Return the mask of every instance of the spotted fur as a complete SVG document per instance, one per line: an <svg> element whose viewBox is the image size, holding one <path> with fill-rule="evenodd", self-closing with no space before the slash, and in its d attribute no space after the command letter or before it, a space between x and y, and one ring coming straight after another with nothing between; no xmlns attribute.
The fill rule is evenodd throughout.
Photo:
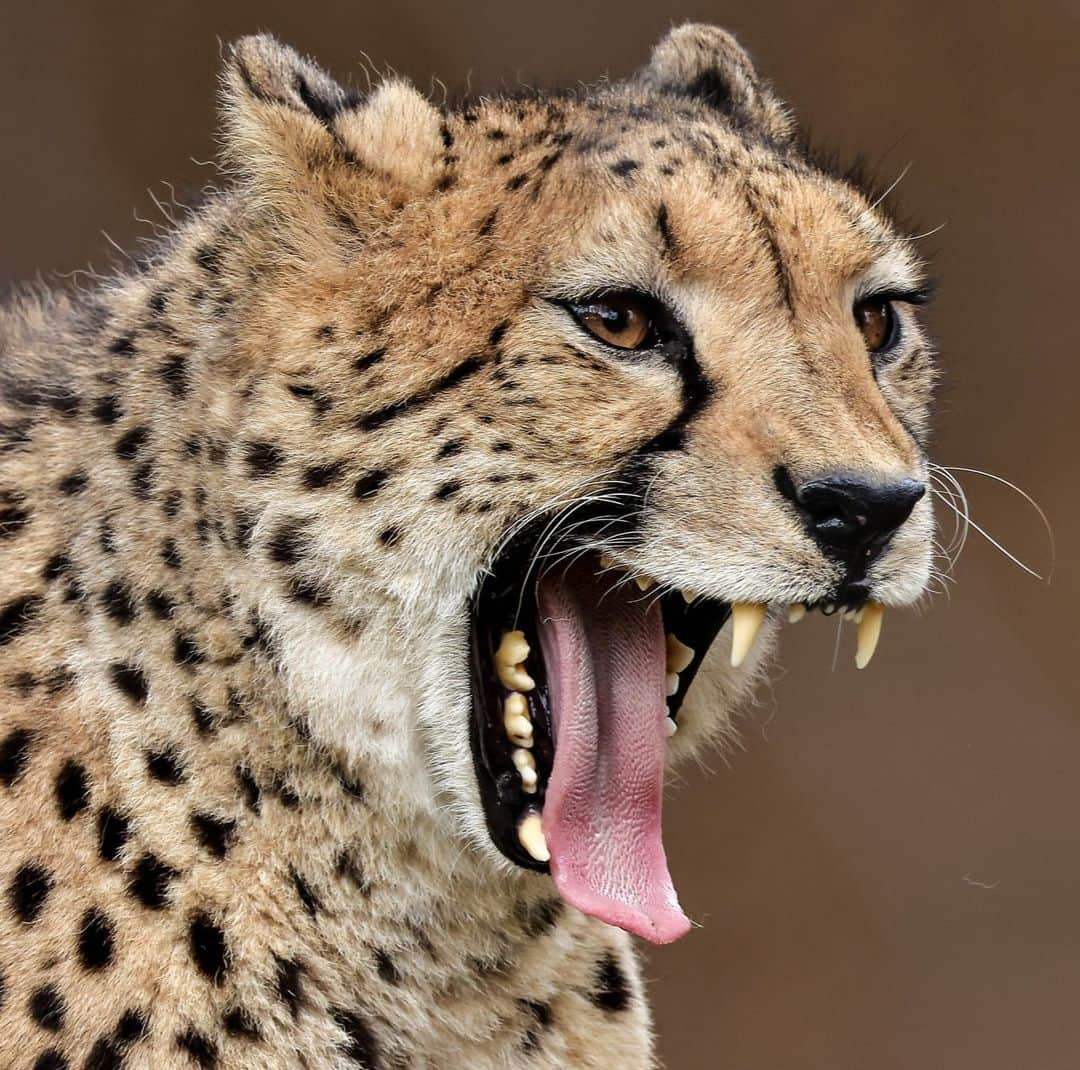
<svg viewBox="0 0 1080 1070"><path fill-rule="evenodd" d="M468 748L469 686L464 667L467 601L500 538L526 515L585 495L620 494L634 520L619 547L625 560L670 584L748 600L811 598L835 577L772 491L772 466L849 465L918 472L932 372L922 335L876 376L837 296L869 274L915 277L918 267L879 209L812 163L797 145L789 116L726 33L688 25L666 37L639 78L586 93L487 100L442 112L397 80L359 98L266 36L235 45L224 77L225 190L208 201L137 271L89 294L28 295L0 312L0 829L0 1047L5 1065L47 1068L622 1068L653 1066L650 1018L626 936L560 904L547 877L510 868L488 841ZM618 358L578 330L554 300L616 284L663 294L693 330L693 369ZM754 671L723 672L717 656L685 711L675 756L729 727L728 713ZM929 513L921 506L877 573L886 600L909 601L925 584Z"/></svg>

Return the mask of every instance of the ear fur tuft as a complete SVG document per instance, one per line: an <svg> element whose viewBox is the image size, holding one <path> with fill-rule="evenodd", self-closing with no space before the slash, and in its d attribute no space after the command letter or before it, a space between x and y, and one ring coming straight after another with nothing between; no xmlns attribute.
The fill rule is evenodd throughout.
<svg viewBox="0 0 1080 1070"><path fill-rule="evenodd" d="M771 139L783 143L792 139L793 122L786 108L759 79L748 55L731 34L717 27L702 24L688 23L671 31L655 46L649 64L638 74L638 80L660 92L700 101L728 117L735 126L755 127Z"/></svg>

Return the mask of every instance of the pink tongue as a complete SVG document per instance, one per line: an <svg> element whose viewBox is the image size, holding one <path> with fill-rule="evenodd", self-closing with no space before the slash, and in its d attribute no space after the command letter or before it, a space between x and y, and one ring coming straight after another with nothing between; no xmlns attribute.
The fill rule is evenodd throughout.
<svg viewBox="0 0 1080 1070"><path fill-rule="evenodd" d="M580 910L660 945L684 936L691 924L678 905L661 841L661 813L665 741L665 642L660 607L655 601L611 590L611 578L597 577L586 562L551 574L538 584L539 632L548 677L556 741L554 765L546 794L542 819L554 882L563 899Z"/></svg>

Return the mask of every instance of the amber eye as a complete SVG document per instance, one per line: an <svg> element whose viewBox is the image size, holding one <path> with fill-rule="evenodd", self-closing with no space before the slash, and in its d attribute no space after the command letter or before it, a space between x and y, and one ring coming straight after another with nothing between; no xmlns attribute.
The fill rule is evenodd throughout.
<svg viewBox="0 0 1080 1070"><path fill-rule="evenodd" d="M864 338L869 353L877 353L890 347L895 341L897 326L895 310L891 300L879 297L871 297L856 304L854 310L855 321Z"/></svg>
<svg viewBox="0 0 1080 1070"><path fill-rule="evenodd" d="M578 302L569 302L568 306L579 324L587 331L603 342L620 349L637 350L655 344L655 332L652 313L645 298L632 293L610 293Z"/></svg>

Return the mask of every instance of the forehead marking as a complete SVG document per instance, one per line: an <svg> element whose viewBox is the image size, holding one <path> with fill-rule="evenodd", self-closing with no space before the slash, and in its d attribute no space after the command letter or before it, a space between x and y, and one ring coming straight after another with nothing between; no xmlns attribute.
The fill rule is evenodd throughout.
<svg viewBox="0 0 1080 1070"><path fill-rule="evenodd" d="M781 252L775 230L763 205L764 198L751 182L747 181L744 188L748 207L754 222L754 228L761 236L766 249L772 262L781 301L791 317L795 316L792 281L789 270Z"/></svg>

